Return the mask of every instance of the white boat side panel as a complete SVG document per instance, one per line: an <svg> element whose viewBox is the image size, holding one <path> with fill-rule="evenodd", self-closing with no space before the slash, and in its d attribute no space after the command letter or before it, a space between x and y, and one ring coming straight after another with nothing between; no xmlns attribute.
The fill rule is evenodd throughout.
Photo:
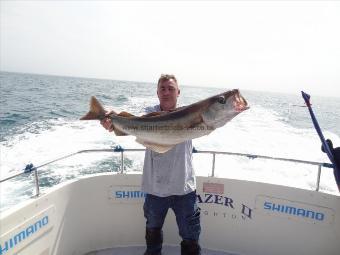
<svg viewBox="0 0 340 255"><path fill-rule="evenodd" d="M202 246L209 249L244 255L321 255L338 255L340 248L340 197L322 193L268 184L218 178L198 177L198 202L201 209L202 232L201 237ZM35 254L82 255L92 251L121 246L144 246L145 222L142 210L144 195L140 190L141 175L101 174L59 185L41 197L33 199L21 206L5 212L1 216L1 255L18 254ZM41 235L37 231L33 241L21 246L5 247L5 243L11 238L11 231L19 227L23 229L40 217L46 211L52 227ZM164 228L165 244L178 245L180 240L174 214L170 210Z"/></svg>
<svg viewBox="0 0 340 255"><path fill-rule="evenodd" d="M224 250L226 249L243 254L335 254L339 254L340 246L340 197L316 192L268 184L235 180L208 178L199 178L198 193L203 194L201 206L203 215L202 220L206 228L202 233L202 243L207 247L213 247ZM202 188L206 182L224 184L223 194L204 192Z"/></svg>
<svg viewBox="0 0 340 255"><path fill-rule="evenodd" d="M6 233L2 234L0 238L1 238L1 249L0 254L5 254L5 250L6 251L10 249L14 249L20 252L20 251L24 249L32 243L37 239L40 239L49 232L53 228L54 222L53 218L55 214L55 208L53 205L26 220L26 216L21 219L25 222L20 223Z"/></svg>

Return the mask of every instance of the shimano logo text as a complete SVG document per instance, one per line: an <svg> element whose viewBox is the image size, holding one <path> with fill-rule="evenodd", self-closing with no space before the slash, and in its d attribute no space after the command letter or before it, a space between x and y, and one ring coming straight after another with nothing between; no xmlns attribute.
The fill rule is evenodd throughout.
<svg viewBox="0 0 340 255"><path fill-rule="evenodd" d="M263 207L266 211L267 210L284 214L294 215L300 217L307 218L319 221L323 221L325 217L324 213L315 211L313 210L309 210L302 208L291 206L283 204L277 204L270 202L265 201Z"/></svg>
<svg viewBox="0 0 340 255"><path fill-rule="evenodd" d="M144 192L140 191L125 191L119 190L121 191L115 191L115 198L119 199L123 199L138 198L143 198L147 195Z"/></svg>
<svg viewBox="0 0 340 255"><path fill-rule="evenodd" d="M35 224L30 225L20 232L19 232L12 236L7 240L5 242L0 244L0 255L6 254L9 251L15 247L27 238L31 237L33 235L48 224L49 220L48 216L46 216L34 223Z"/></svg>

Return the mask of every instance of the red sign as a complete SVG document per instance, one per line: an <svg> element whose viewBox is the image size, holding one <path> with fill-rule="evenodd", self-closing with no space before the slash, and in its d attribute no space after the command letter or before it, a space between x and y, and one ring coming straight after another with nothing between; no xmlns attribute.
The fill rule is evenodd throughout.
<svg viewBox="0 0 340 255"><path fill-rule="evenodd" d="M216 183L203 183L203 192L206 193L223 194L224 192L224 184Z"/></svg>

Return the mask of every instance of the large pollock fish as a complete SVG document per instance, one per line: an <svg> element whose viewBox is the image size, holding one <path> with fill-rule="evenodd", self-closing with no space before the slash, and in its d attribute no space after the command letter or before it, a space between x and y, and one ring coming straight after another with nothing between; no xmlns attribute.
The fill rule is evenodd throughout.
<svg viewBox="0 0 340 255"><path fill-rule="evenodd" d="M238 90L234 89L211 97L193 104L187 106L181 107L169 112L162 111L158 112L154 112L138 117L126 112L122 112L118 114L114 112L106 117L106 111L95 97L91 97L90 106L90 111L80 120L101 120L107 117L111 118L113 130L117 136L130 135L135 136L137 142L154 151L160 153L164 153L176 145L185 141L207 135L217 128L221 127L240 113L249 108L247 103Z"/></svg>

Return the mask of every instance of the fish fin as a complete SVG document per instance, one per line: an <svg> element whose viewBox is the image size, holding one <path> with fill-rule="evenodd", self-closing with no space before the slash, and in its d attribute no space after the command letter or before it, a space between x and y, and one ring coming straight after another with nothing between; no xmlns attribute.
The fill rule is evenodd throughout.
<svg viewBox="0 0 340 255"><path fill-rule="evenodd" d="M90 102L90 110L87 114L80 118L80 120L99 120L105 117L105 114L106 112L98 100L93 96L92 95Z"/></svg>
<svg viewBox="0 0 340 255"><path fill-rule="evenodd" d="M116 136L125 136L130 135L118 129L113 125L113 130Z"/></svg>
<svg viewBox="0 0 340 255"><path fill-rule="evenodd" d="M201 115L200 115L194 119L190 124L190 126L188 126L188 129L191 129L196 128L201 125L204 124L205 124Z"/></svg>
<svg viewBox="0 0 340 255"><path fill-rule="evenodd" d="M174 147L176 145L170 145L158 144L152 143L142 140L138 138L137 137L136 142L137 142L143 145L147 148L155 152L160 153L164 153L168 151Z"/></svg>
<svg viewBox="0 0 340 255"><path fill-rule="evenodd" d="M136 116L132 114L124 111L122 113L121 111L118 115L118 116L123 117L134 117Z"/></svg>
<svg viewBox="0 0 340 255"><path fill-rule="evenodd" d="M172 112L184 109L186 106L182 106L171 110L168 111L171 112Z"/></svg>
<svg viewBox="0 0 340 255"><path fill-rule="evenodd" d="M167 113L168 112L163 111L159 111L157 112L152 112L142 116L140 117L151 117L160 116Z"/></svg>
<svg viewBox="0 0 340 255"><path fill-rule="evenodd" d="M183 107L179 107L181 108L177 108L172 110L166 111L161 111L153 112L140 116L143 117L152 117L159 116L172 112L176 111L182 108L185 108Z"/></svg>

